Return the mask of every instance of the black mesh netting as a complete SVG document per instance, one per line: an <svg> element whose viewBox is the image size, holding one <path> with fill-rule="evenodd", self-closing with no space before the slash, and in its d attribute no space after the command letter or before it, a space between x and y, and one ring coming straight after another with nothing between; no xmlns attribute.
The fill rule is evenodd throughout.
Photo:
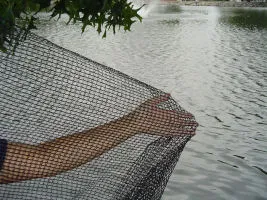
<svg viewBox="0 0 267 200"><path fill-rule="evenodd" d="M8 146L3 167L0 173L0 199L63 199L95 199L99 200L110 199L160 199L172 171L186 143L194 134L197 124L193 116L185 111L170 97L163 92L113 69L102 65L58 46L30 32L25 41L21 41L13 54L11 49L6 53L0 53L0 117L1 139L8 140Z"/></svg>

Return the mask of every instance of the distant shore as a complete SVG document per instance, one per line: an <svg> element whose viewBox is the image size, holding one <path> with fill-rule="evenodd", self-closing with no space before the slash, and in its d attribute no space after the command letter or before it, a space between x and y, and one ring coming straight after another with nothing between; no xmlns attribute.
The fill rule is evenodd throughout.
<svg viewBox="0 0 267 200"><path fill-rule="evenodd" d="M181 6L209 6L226 7L267 7L267 2L249 2L245 1L241 2L229 1L203 1L199 0L198 2L194 1L177 1L171 0L165 2L172 3L177 5L177 4Z"/></svg>

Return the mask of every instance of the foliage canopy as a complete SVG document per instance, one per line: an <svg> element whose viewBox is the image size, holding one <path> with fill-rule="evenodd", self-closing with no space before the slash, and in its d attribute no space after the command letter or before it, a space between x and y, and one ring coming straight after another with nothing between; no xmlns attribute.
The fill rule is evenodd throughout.
<svg viewBox="0 0 267 200"><path fill-rule="evenodd" d="M130 31L131 26L137 19L141 21L142 20L141 16L137 13L139 9L134 9L133 4L125 0L0 0L0 51L6 51L6 45L11 45L15 39L14 34L17 24L26 35L29 30L36 28L35 24L38 19L38 13L42 11L48 11L52 13L51 18L57 17L60 18L62 14L68 15L69 19L67 24L71 22L75 23L80 22L82 25L82 32L84 32L87 26L91 26L96 27L98 33L103 33L103 37L106 37L107 30L112 29L115 34L116 27L123 27L125 31Z"/></svg>

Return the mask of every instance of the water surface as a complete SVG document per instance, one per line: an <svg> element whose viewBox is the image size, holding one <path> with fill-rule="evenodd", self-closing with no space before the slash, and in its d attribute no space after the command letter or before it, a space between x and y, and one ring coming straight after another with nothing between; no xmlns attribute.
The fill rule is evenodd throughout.
<svg viewBox="0 0 267 200"><path fill-rule="evenodd" d="M267 199L267 108L267 9L248 8L244 9L207 7L190 7L160 6L152 12L140 23L135 24L130 33L118 32L115 36L110 32L105 40L100 38L94 29L88 29L86 34L81 35L79 25L65 26L64 21L52 22L45 21L40 24L37 33L62 46L104 64L119 70L138 79L170 93L184 108L193 113L200 124L196 135L187 145L171 177L163 196L163 200L208 199Z"/></svg>

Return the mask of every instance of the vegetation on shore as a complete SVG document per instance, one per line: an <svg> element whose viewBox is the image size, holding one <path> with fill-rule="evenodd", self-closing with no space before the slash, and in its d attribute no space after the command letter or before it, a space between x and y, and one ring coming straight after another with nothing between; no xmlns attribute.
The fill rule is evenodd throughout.
<svg viewBox="0 0 267 200"><path fill-rule="evenodd" d="M263 2L247 1L238 2L234 1L216 0L209 1L199 0L197 1L192 0L188 1L177 1L173 3L183 6L210 6L227 7L267 7L267 2Z"/></svg>

